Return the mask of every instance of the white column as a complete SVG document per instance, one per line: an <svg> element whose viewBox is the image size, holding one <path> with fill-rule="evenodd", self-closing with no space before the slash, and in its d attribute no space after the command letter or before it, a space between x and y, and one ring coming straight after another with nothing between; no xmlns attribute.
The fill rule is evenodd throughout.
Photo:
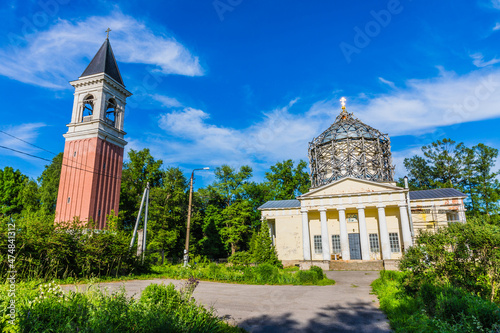
<svg viewBox="0 0 500 333"><path fill-rule="evenodd" d="M382 250L382 258L383 260L390 259L391 257L389 238L386 220L385 210L385 206L377 206L378 210L379 225L380 233L380 238Z"/></svg>
<svg viewBox="0 0 500 333"><path fill-rule="evenodd" d="M340 235L341 249L342 259L345 260L350 260L350 256L348 240L347 227L345 212L345 208L341 207L337 208L339 213Z"/></svg>
<svg viewBox="0 0 500 333"><path fill-rule="evenodd" d="M405 204L401 204L399 205L400 213L400 217L402 234L404 249L404 251L407 251L412 245L412 241L410 227L407 208Z"/></svg>
<svg viewBox="0 0 500 333"><path fill-rule="evenodd" d="M321 229L322 242L322 246L323 260L329 260L331 259L330 254L330 250L329 243L330 243L328 230L327 221L326 210L323 206L319 209L320 213Z"/></svg>
<svg viewBox="0 0 500 333"><path fill-rule="evenodd" d="M365 207L363 206L359 206L358 209L358 219L359 223L360 239L361 250L362 260L370 260L369 245L369 241L367 229L366 225L365 212Z"/></svg>
<svg viewBox="0 0 500 333"><path fill-rule="evenodd" d="M302 218L302 226L303 246L303 252L304 260L311 260L311 256L310 239L309 230L308 211L306 210L301 210Z"/></svg>

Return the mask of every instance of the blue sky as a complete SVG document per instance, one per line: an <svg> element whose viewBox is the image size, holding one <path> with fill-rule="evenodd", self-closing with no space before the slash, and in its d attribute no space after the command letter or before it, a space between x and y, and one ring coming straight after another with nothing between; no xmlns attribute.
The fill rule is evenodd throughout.
<svg viewBox="0 0 500 333"><path fill-rule="evenodd" d="M154 157L163 159L166 166L180 166L187 175L192 168L203 166L215 167L225 163L235 167L247 164L253 167L256 180L261 180L270 166L285 159L307 159L307 144L330 125L340 111L339 98L347 97L347 109L364 122L391 136L396 176L404 176L403 158L418 154L422 145L447 137L471 146L481 142L500 149L500 0L452 1L297 1L293 0L271 1L226 0L204 1L129 1L125 2L58 0L25 1L5 0L0 3L0 88L3 105L0 129L53 152L63 151L66 125L70 121L74 90L68 82L79 77L104 40L106 28L111 27L110 39L125 85L134 95L128 99L125 121L129 149L150 148ZM12 166L33 178L40 174L47 162L0 149L0 167ZM48 159L53 155L0 133L0 144ZM211 172L199 173L198 186L214 180Z"/></svg>

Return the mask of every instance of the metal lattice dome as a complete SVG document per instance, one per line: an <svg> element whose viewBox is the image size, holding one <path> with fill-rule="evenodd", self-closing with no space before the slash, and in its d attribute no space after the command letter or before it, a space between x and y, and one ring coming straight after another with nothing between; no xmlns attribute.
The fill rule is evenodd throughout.
<svg viewBox="0 0 500 333"><path fill-rule="evenodd" d="M392 182L394 177L394 168L391 154L389 137L381 132L362 122L350 113L346 112L343 105L343 110L337 117L334 123L320 135L309 143L309 159L311 171L311 184L313 188L328 184L344 177L351 177L380 182Z"/></svg>

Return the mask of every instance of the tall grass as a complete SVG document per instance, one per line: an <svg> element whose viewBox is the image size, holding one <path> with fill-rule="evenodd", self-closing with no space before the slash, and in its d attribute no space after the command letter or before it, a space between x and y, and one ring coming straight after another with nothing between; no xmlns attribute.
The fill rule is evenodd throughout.
<svg viewBox="0 0 500 333"><path fill-rule="evenodd" d="M321 268L313 266L310 270L296 272L286 269L280 269L269 264L263 264L256 266L235 266L211 263L203 263L188 267L177 265L153 266L154 277L170 278L177 279L186 279L192 277L202 280L248 284L288 285L328 285L335 284L334 280L328 279L321 269ZM147 276L153 277L151 274Z"/></svg>
<svg viewBox="0 0 500 333"><path fill-rule="evenodd" d="M76 292L62 293L57 286L44 284L41 288L37 288L34 282L18 284L18 300L16 304L17 316L14 327L10 325L6 319L5 312L0 323L1 331L40 332L244 332L240 329L230 326L216 316L213 312L196 303L191 297L194 288L184 288L180 291L175 290L173 285L161 285L153 284L147 287L138 300L126 297L124 289L111 294L96 288L91 288L84 293ZM7 285L1 285L2 293L0 297L1 308L5 309L9 300L6 296Z"/></svg>

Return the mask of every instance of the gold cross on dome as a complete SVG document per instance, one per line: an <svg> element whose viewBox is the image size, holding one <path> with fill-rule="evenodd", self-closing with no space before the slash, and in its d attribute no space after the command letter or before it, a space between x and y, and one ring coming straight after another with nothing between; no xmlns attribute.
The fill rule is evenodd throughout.
<svg viewBox="0 0 500 333"><path fill-rule="evenodd" d="M108 27L106 31L107 35L107 40L109 37L109 32L112 31L112 30Z"/></svg>
<svg viewBox="0 0 500 333"><path fill-rule="evenodd" d="M343 97L340 99L341 105L343 110L345 110L345 105L346 99L347 98Z"/></svg>

